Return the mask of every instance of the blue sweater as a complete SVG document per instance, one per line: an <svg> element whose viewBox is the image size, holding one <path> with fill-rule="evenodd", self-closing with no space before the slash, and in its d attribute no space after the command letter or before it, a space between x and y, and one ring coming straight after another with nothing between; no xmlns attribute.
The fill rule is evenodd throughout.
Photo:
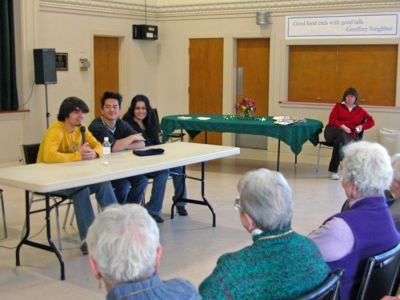
<svg viewBox="0 0 400 300"><path fill-rule="evenodd" d="M351 299L355 299L359 288L367 260L371 256L377 255L394 247L400 242L400 238L390 213L384 197L373 197L365 198L356 202L351 208L334 216L343 219L350 227L354 236L355 241L354 250L346 256L336 261L329 262L328 264L333 272L339 268L344 269L344 273L341 282L341 300Z"/></svg>

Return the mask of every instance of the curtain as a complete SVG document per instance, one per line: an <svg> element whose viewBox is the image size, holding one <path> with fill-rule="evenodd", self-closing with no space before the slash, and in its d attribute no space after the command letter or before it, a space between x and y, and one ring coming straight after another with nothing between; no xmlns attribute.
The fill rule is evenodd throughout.
<svg viewBox="0 0 400 300"><path fill-rule="evenodd" d="M15 51L14 34L13 0L1 0L0 3L0 111L18 110L18 99L16 77Z"/></svg>

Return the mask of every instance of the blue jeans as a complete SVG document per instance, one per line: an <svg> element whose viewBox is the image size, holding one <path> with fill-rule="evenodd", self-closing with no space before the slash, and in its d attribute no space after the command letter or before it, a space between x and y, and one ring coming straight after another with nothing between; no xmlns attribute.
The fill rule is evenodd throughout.
<svg viewBox="0 0 400 300"><path fill-rule="evenodd" d="M120 204L131 203L140 203L144 196L145 188L146 190L148 178L144 175L137 175L139 176L134 176L127 178L118 179L111 182L117 199Z"/></svg>
<svg viewBox="0 0 400 300"><path fill-rule="evenodd" d="M177 200L182 198L186 199L187 198L187 194L184 175L183 167L177 167L169 169L170 175L172 177L174 188L174 198L172 199L177 199ZM181 207L183 207L187 204L183 202L179 202L176 206Z"/></svg>
<svg viewBox="0 0 400 300"><path fill-rule="evenodd" d="M169 176L169 172L170 171L166 170L159 171L145 174L148 177L153 178L153 182L151 194L150 201L145 204L145 208L149 211L150 214L157 215L161 214L164 196L165 195L166 185Z"/></svg>
<svg viewBox="0 0 400 300"><path fill-rule="evenodd" d="M109 182L105 182L82 187L74 188L58 191L55 193L66 196L74 201L73 202L80 237L82 240L86 238L87 232L89 227L92 223L95 217L95 215L91 203L90 198L90 194L95 193L96 195L96 199L102 210L109 205L118 203L111 185Z"/></svg>
<svg viewBox="0 0 400 300"><path fill-rule="evenodd" d="M148 182L148 178L153 178L153 183L152 190L150 200L145 204L145 208L147 209L150 214L157 215L161 214L166 185L169 174L168 170L162 170L164 171L159 171L145 174L112 181L112 184L115 190L117 197L121 204L128 203L140 203L143 198L144 192Z"/></svg>

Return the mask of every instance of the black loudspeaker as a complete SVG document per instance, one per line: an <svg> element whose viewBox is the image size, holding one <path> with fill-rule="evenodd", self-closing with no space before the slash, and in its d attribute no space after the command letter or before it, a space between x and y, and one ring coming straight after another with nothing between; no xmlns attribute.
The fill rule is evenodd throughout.
<svg viewBox="0 0 400 300"><path fill-rule="evenodd" d="M158 38L158 27L159 26L142 24L143 25L133 25L133 39L148 40L157 40Z"/></svg>
<svg viewBox="0 0 400 300"><path fill-rule="evenodd" d="M56 66L55 49L53 48L47 48L45 49L34 49L34 57L35 79L35 84L57 84Z"/></svg>

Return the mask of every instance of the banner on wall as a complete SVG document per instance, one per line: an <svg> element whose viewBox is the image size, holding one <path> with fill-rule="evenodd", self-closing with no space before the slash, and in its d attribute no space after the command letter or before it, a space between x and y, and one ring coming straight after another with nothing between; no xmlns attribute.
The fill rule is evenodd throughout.
<svg viewBox="0 0 400 300"><path fill-rule="evenodd" d="M399 22L400 13L376 13L372 14L344 14L326 15L304 16L286 16L286 39L310 39L341 38L382 38L399 37L399 33L400 29Z"/></svg>

